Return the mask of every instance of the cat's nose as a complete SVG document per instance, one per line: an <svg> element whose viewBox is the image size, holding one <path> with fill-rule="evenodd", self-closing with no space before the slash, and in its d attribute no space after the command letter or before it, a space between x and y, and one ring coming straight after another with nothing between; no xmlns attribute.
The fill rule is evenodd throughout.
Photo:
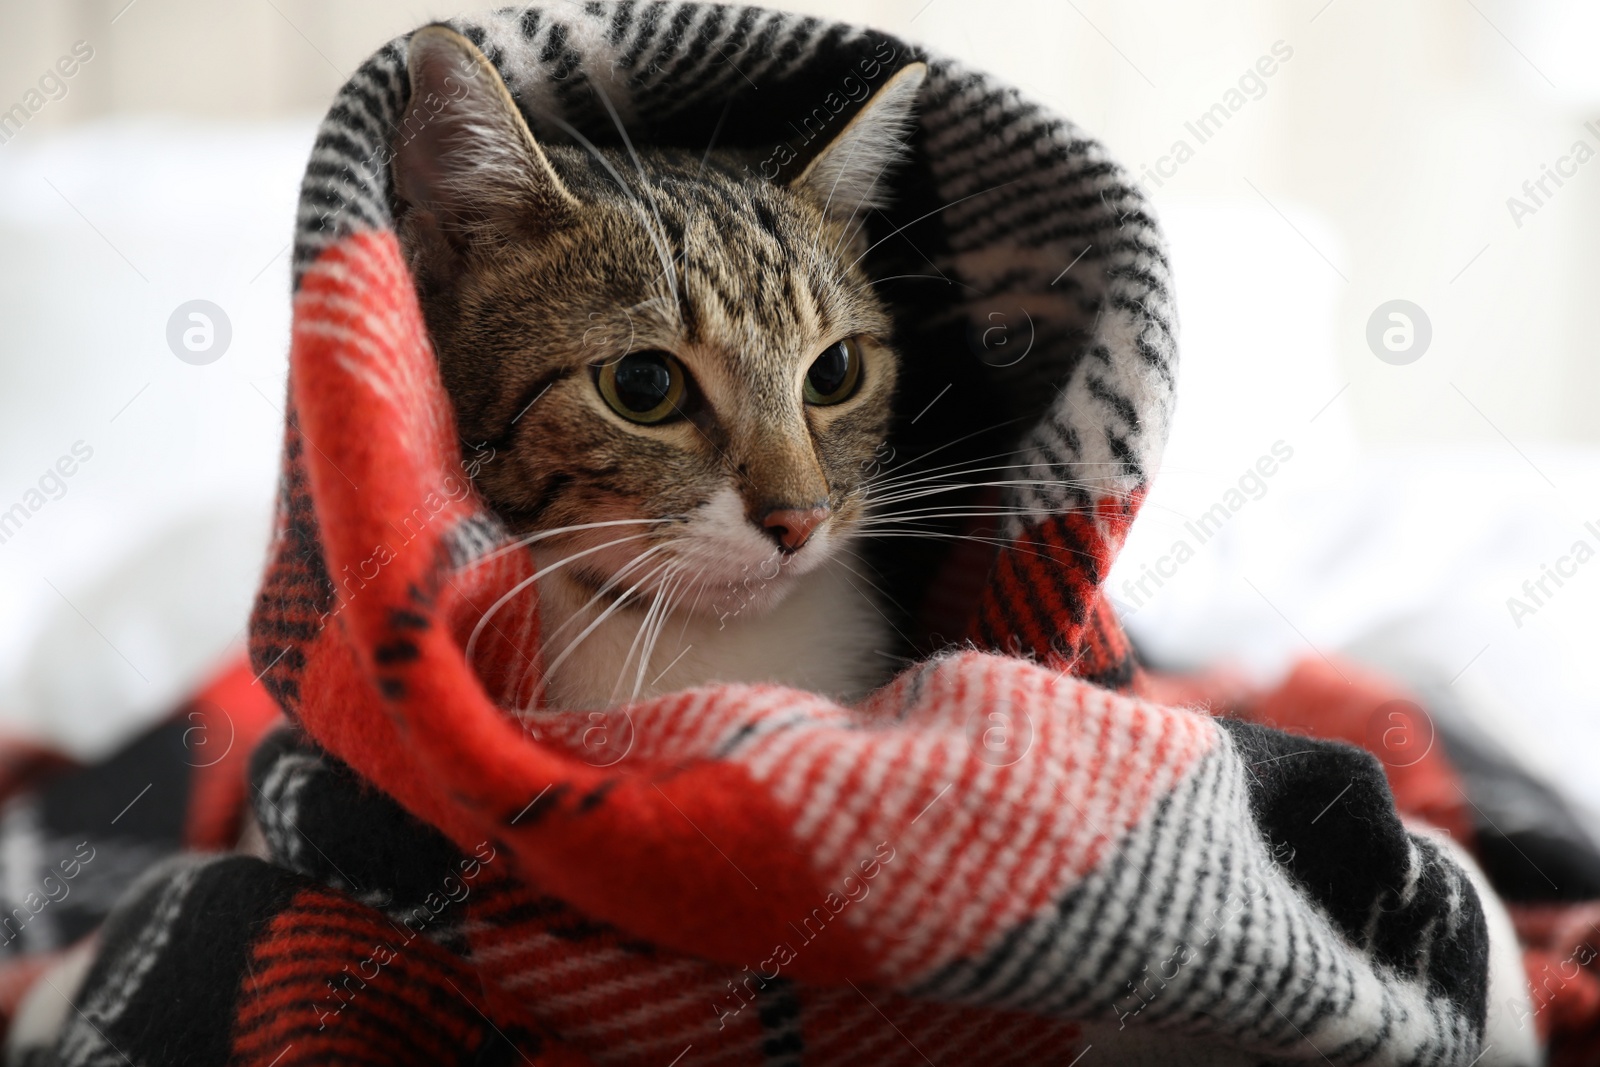
<svg viewBox="0 0 1600 1067"><path fill-rule="evenodd" d="M785 553L796 552L807 543L814 531L830 517L832 511L825 506L806 508L782 508L769 511L760 518L760 525Z"/></svg>

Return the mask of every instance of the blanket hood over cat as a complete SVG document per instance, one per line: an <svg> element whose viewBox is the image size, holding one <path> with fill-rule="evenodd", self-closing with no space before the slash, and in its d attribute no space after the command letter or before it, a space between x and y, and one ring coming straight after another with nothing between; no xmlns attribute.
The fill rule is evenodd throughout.
<svg viewBox="0 0 1600 1067"><path fill-rule="evenodd" d="M899 539L877 554L891 601L904 607L897 624L922 655L971 637L986 646L1074 662L1082 653L1086 624L1105 642L1075 672L1112 685L1126 684L1132 665L1095 591L1140 501L1165 439L1176 375L1175 325L1163 242L1141 192L1093 139L1010 89L949 59L935 59L918 101L909 159L887 174L890 207L866 219L867 265L896 321L895 342L904 354L894 431L873 465L901 472L978 468L968 481L1013 484L967 500L994 515L1026 508L1042 521L966 524L985 542ZM623 4L567 11L535 5L459 26L500 72L540 142L620 144L618 122L636 144L745 150L751 171L780 182L799 172L896 70L923 57L919 48L876 32L747 8ZM448 99L410 99L403 41L369 61L332 107L303 185L294 261L297 288L320 255L350 236L388 231L397 206L390 165L395 146L416 136ZM485 522L462 523L452 502L451 516L429 536L453 545L462 562L476 551L461 539L502 537ZM997 555L1006 581L1034 591L1029 597L980 595ZM327 566L329 581L314 606L320 618L345 575ZM997 553L995 539L1030 542L1026 551ZM494 459L481 451L466 456L469 470ZM276 637L261 630L269 660Z"/></svg>
<svg viewBox="0 0 1600 1067"><path fill-rule="evenodd" d="M896 319L896 343L905 356L886 465L943 467L1004 449L1019 450L990 464L1024 463L1003 504L1035 512L1033 521L989 522L980 542L893 542L893 558L921 565L897 579L924 646L967 642L1056 664L1107 686L1127 686L1132 657L1098 588L1135 512L1165 438L1176 374L1175 327L1164 246L1143 195L1097 142L1012 89L951 59L933 57L918 102L910 155L893 173L892 206L868 219L869 264ZM468 475L492 456L459 443L394 242L393 144L429 119L428 104L410 99L403 38L370 59L339 94L319 135L303 186L294 253L296 311L287 450L275 558L252 622L252 656L273 694L314 736L388 790L442 824L513 815L567 760L521 736L496 708L511 705L539 641L507 620L537 615L531 587L476 638L470 671L462 647L482 612L526 576L530 562L470 490ZM452 23L496 65L538 139L570 143L569 125L597 144L620 144L607 100L636 144L755 149L763 176L799 168L897 68L926 57L918 47L874 31L746 7L617 4L531 6ZM366 713L312 695L336 666L356 669ZM596 786L635 764L604 771L578 764ZM619 836L617 848L632 853L638 827Z"/></svg>
<svg viewBox="0 0 1600 1067"><path fill-rule="evenodd" d="M540 654L531 562L471 490L472 453L460 443L394 230L389 161L409 103L405 37L379 50L344 85L320 130L303 185L295 244L290 402L275 544L250 629L253 666L297 727L295 739L264 754L257 809L277 863L316 873L366 907L385 909L410 891L372 888L398 864L435 853L391 842L427 839L478 857L502 884L428 931L456 960L439 972L520 1048L565 1046L598 1063L668 1063L688 1046L731 1062L938 1062L1068 1063L1086 1041L1115 1042L1123 1025L1181 1027L1220 1047L1341 1062L1468 1062L1481 1041L1485 998L1483 917L1471 884L1433 845L1402 830L1377 763L1353 750L1217 720L1129 696L1137 671L1100 586L1160 456L1173 401L1177 351L1167 256L1144 196L1092 138L995 79L880 32L760 9L690 3L559 3L451 21L498 68L537 138L619 143L606 99L637 144L749 147L775 172L803 158L895 69L920 58L930 67L892 206L869 219L870 265L893 312L905 366L892 445L898 463L950 446L933 465L1006 449L1030 474L1000 499L1026 514L974 541L936 541L897 577L923 658L858 708L778 687L717 686L596 714L542 716L531 730L508 715ZM1200 922L1213 930L1204 952L1163 975L1168 998L1141 1012L1126 997ZM1296 852L1295 788L1308 784L1344 798L1315 828L1336 837ZM376 788L398 817L361 821ZM382 1006L371 998L338 1003L346 1021ZM914 1038L915 1055L881 1023L880 1007ZM312 1049L327 1023L278 1039ZM504 607L465 654L472 628L500 600Z"/></svg>

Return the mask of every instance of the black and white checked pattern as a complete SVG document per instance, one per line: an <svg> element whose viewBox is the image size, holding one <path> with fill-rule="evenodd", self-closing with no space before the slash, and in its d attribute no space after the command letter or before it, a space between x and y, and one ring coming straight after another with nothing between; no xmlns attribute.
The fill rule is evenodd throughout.
<svg viewBox="0 0 1600 1067"><path fill-rule="evenodd" d="M1250 745L1228 744L1207 755L1179 787L1053 910L1014 930L985 957L950 965L918 990L926 997L1109 1022L1190 1032L1265 1056L1294 1057L1311 1044L1333 1063L1470 1063L1483 1046L1484 981L1461 981L1466 967L1482 971L1486 948L1481 901L1463 872L1431 842L1406 834L1391 814L1383 851L1410 857L1415 878L1400 887L1375 884L1356 867L1336 884L1296 885L1293 842L1264 839L1251 785ZM1328 912L1332 897L1363 898L1394 942L1341 930ZM1370 834L1387 795L1368 780L1346 808L1324 818L1359 823ZM1318 746L1325 756L1334 745L1273 734L1299 747ZM1371 758L1346 749L1352 761Z"/></svg>

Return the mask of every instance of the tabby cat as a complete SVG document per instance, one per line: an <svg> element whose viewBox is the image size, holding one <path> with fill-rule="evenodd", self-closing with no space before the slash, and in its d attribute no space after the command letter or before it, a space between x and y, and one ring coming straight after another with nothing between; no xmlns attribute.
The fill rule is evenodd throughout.
<svg viewBox="0 0 1600 1067"><path fill-rule="evenodd" d="M891 320L862 268L864 215L882 204L883 175L901 154L925 66L913 63L892 75L797 176L779 185L751 167L752 155L732 150L634 149L618 121L625 148L597 147L567 127L576 145L537 142L498 73L471 42L443 26L417 32L410 44L411 117L397 135L392 164L401 236L462 438L496 450L475 478L482 496L535 556L544 657L541 702L551 708L593 708L713 681L772 681L843 698L858 696L884 679L894 636L856 552L867 517L864 483L888 432L899 357L890 345Z"/></svg>

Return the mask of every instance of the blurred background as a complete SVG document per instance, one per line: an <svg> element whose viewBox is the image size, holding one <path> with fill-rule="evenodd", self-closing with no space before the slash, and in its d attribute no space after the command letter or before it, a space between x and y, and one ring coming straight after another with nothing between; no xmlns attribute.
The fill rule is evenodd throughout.
<svg viewBox="0 0 1600 1067"><path fill-rule="evenodd" d="M1600 811L1600 694L1587 672L1600 630L1600 374L1596 345L1600 202L1600 7L1571 0L984 0L801 0L775 5L875 25L996 72L1098 136L1144 184L1171 238L1184 353L1178 421L1156 489L1110 584L1132 632L1156 661L1179 667L1230 661L1265 679L1300 655L1357 654L1441 695L1496 742ZM457 6L385 0L0 0L0 727L96 756L172 706L242 635L268 532L280 437L288 334L288 251L298 179L321 111L358 62L391 37ZM192 301L207 301L211 334L182 345ZM1248 475L1263 455L1281 459L1270 478Z"/></svg>

